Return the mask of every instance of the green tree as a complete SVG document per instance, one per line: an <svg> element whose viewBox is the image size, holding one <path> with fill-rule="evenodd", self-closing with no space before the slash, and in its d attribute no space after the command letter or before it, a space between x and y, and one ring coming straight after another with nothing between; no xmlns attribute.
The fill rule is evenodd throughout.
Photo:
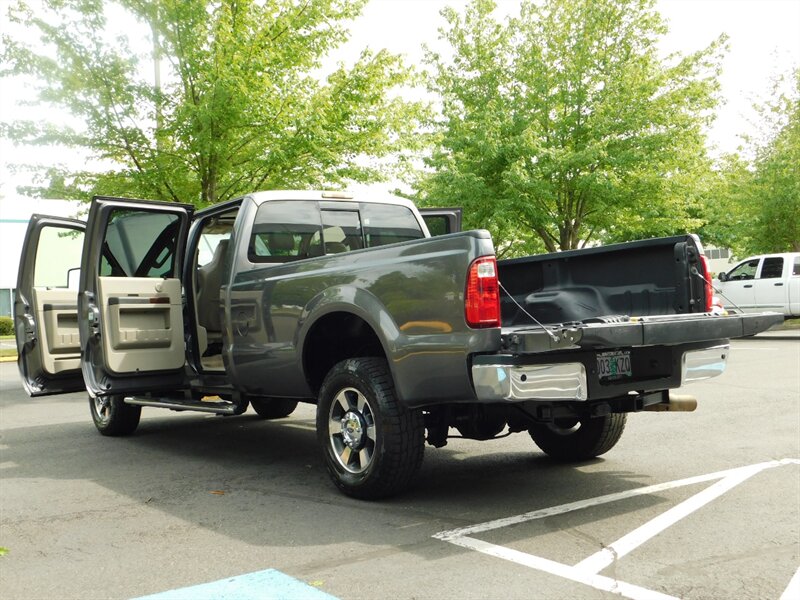
<svg viewBox="0 0 800 600"><path fill-rule="evenodd" d="M718 245L731 248L736 255L743 256L762 253L800 251L800 124L800 69L795 69L791 75L775 77L771 98L755 106L760 118L760 135L745 137L745 151L754 158L749 161L737 155L723 157L718 166L715 186L705 216L707 223L703 229L703 237Z"/></svg>
<svg viewBox="0 0 800 600"><path fill-rule="evenodd" d="M716 169L706 204L703 213L705 223L699 231L703 241L719 247L731 249L734 255L743 256L749 253L752 242L754 215L749 199L753 196L753 174L751 166L739 153L723 155L717 162Z"/></svg>
<svg viewBox="0 0 800 600"><path fill-rule="evenodd" d="M322 82L318 76L325 56L348 38L346 24L361 12L366 0L155 0L44 0L36 12L20 2L7 15L20 35L4 35L3 75L29 76L41 84L37 100L44 106L58 106L75 116L76 127L32 121L5 123L3 133L20 143L83 148L99 167L76 172L45 171L46 184L37 193L53 196L86 198L93 193L123 195L208 204L261 188L340 186L350 181L367 182L387 177L386 160L396 163L420 142L414 134L423 111L421 104L401 100L393 90L412 81L413 75L394 54L365 51L351 68L340 65Z"/></svg>
<svg viewBox="0 0 800 600"><path fill-rule="evenodd" d="M450 8L442 11L446 22L439 35L452 47L452 58L429 52L431 89L441 96L441 116L436 127L436 146L427 164L428 169L414 184L421 202L457 202L465 205L467 224L490 228L502 252L523 253L542 246L549 250L577 248L593 240L614 241L684 231L698 225L698 183L709 171L703 127L712 117L724 36L695 54L659 59L656 43L667 30L652 0L568 0L522 1L520 15L500 24L492 15L495 5L491 0L473 0L462 15Z"/></svg>
<svg viewBox="0 0 800 600"><path fill-rule="evenodd" d="M800 69L795 69L791 76L792 86L790 92L779 94L775 100L765 104L761 111L773 117L773 133L766 142L758 147L755 159L753 205L758 209L750 248L752 252L777 252L800 251Z"/></svg>

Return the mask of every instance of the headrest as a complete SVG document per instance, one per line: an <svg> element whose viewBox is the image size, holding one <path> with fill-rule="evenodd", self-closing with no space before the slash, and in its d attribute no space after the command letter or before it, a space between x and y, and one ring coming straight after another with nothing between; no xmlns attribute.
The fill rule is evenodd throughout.
<svg viewBox="0 0 800 600"><path fill-rule="evenodd" d="M217 262L222 260L222 257L226 251L229 243L229 239L221 239L215 249L214 254L212 258L212 262Z"/></svg>
<svg viewBox="0 0 800 600"><path fill-rule="evenodd" d="M284 252L294 250L295 244L294 236L290 233L286 232L269 233L268 244L271 253L280 252Z"/></svg>

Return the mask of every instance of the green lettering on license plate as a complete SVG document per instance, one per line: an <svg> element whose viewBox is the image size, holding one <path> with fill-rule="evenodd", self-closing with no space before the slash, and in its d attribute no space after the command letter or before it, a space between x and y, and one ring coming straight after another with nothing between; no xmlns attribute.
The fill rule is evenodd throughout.
<svg viewBox="0 0 800 600"><path fill-rule="evenodd" d="M597 354L597 370L599 379L604 380L612 380L632 376L632 371L630 355L630 351L620 351L616 352L608 352Z"/></svg>

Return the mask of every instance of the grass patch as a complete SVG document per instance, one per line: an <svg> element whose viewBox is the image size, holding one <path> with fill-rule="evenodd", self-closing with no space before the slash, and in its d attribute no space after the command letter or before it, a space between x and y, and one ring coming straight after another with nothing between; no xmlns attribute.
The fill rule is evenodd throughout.
<svg viewBox="0 0 800 600"><path fill-rule="evenodd" d="M784 321L783 327L789 329L800 329L800 318L792 318Z"/></svg>
<svg viewBox="0 0 800 600"><path fill-rule="evenodd" d="M17 357L17 353L16 349L12 348L7 348L9 349L0 349L0 358L12 358L16 359Z"/></svg>

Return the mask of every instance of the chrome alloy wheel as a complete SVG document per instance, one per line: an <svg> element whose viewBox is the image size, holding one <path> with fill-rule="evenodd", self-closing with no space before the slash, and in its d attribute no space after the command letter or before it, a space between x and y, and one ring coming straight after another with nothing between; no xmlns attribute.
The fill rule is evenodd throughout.
<svg viewBox="0 0 800 600"><path fill-rule="evenodd" d="M364 472L372 462L377 442L375 420L373 410L365 396L355 388L344 388L336 394L329 412L329 422L328 426L330 443L338 463L348 472L356 474Z"/></svg>
<svg viewBox="0 0 800 600"><path fill-rule="evenodd" d="M105 396L101 397L96 395L93 399L94 407L98 420L101 424L106 425L108 424L111 418L111 397Z"/></svg>

